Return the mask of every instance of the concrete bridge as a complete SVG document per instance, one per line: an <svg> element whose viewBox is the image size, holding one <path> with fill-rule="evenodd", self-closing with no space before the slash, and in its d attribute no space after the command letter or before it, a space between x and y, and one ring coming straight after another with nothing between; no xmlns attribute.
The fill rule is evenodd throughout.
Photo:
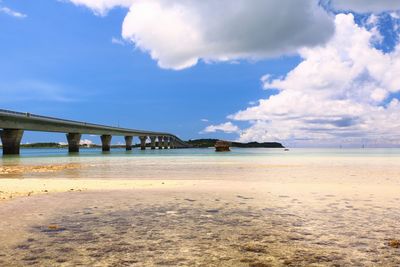
<svg viewBox="0 0 400 267"><path fill-rule="evenodd" d="M80 139L82 134L88 134L99 135L101 139L103 151L110 151L111 142L112 136L125 136L126 150L132 150L133 137L138 137L140 141L140 146L142 150L146 149L147 140L150 140L150 145L151 149L156 149L156 144L159 149L176 148L186 148L190 146L173 134L162 132L158 132L130 129L115 127L76 121L55 118L0 109L0 129L4 129L0 132L3 149L3 155L18 155L20 150L20 144L24 131L60 132L65 133L68 143L69 152L79 152Z"/></svg>

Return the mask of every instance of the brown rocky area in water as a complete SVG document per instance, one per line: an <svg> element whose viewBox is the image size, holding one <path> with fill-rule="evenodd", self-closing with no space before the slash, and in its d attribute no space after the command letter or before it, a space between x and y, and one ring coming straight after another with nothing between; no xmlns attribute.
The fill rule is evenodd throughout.
<svg viewBox="0 0 400 267"><path fill-rule="evenodd" d="M40 165L12 165L0 166L0 175L6 175L30 173L48 173L72 169L75 169L82 168L82 164L73 163L69 163L71 164L62 164Z"/></svg>
<svg viewBox="0 0 400 267"><path fill-rule="evenodd" d="M230 151L230 147L231 143L226 141L225 141L220 140L216 142L215 146L216 152L226 152Z"/></svg>

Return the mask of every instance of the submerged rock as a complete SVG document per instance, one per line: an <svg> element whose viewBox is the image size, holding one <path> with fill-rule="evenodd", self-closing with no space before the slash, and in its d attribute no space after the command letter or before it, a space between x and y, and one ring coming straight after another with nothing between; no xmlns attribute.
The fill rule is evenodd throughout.
<svg viewBox="0 0 400 267"><path fill-rule="evenodd" d="M266 250L262 245L254 243L249 243L242 246L242 251L248 252L259 253L266 253Z"/></svg>
<svg viewBox="0 0 400 267"><path fill-rule="evenodd" d="M400 248L400 240L393 239L389 241L388 244L390 247L395 248Z"/></svg>
<svg viewBox="0 0 400 267"><path fill-rule="evenodd" d="M231 143L226 141L225 141L220 140L216 142L215 145L216 152L226 152L230 151L230 147Z"/></svg>
<svg viewBox="0 0 400 267"><path fill-rule="evenodd" d="M61 226L54 224L50 224L52 225L48 225L47 228L42 229L41 232L51 233L54 232L62 232L66 230L67 229L63 227L59 227Z"/></svg>
<svg viewBox="0 0 400 267"><path fill-rule="evenodd" d="M206 210L206 212L211 213L217 213L220 211L217 209L208 209L210 210Z"/></svg>

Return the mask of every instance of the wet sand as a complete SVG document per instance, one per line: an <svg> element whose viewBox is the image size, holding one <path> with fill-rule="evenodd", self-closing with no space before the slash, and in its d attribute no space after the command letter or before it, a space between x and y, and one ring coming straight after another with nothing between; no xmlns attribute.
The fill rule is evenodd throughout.
<svg viewBox="0 0 400 267"><path fill-rule="evenodd" d="M344 159L311 160L306 161L255 163L247 162L239 164L226 162L210 169L203 163L200 171L192 169L193 174L185 180L188 170L181 172L168 171L158 176L166 179L143 179L154 165L136 172L134 177L113 179L109 177L88 179L76 179L66 178L71 170L57 172L54 179L34 176L23 179L0 179L0 187L6 197L10 194L22 196L0 202L0 214L4 214L0 223L0 266L239 266L400 266L400 247L395 247L400 237L400 163L389 159L379 159L368 163L369 159L360 159L349 162ZM154 171L159 174L165 168L161 165Z"/></svg>

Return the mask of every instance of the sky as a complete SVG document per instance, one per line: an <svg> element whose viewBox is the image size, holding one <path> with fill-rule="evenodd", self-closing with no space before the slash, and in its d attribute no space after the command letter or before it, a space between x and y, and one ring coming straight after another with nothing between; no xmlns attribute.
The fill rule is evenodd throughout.
<svg viewBox="0 0 400 267"><path fill-rule="evenodd" d="M214 138L243 141L276 141L292 147L325 146L400 146L400 0L235 0L202 0L0 0L0 108L37 114L130 128L172 132L183 139ZM65 142L65 134L57 134L26 132L22 142ZM84 136L85 141L99 143L99 136ZM113 138L113 143L122 142L122 138Z"/></svg>

